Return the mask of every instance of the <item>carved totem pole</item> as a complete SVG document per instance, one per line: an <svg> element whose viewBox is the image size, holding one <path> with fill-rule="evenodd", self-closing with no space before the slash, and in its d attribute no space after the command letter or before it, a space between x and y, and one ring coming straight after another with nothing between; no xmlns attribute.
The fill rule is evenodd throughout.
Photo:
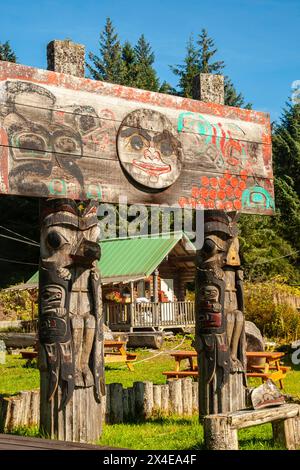
<svg viewBox="0 0 300 470"><path fill-rule="evenodd" d="M41 233L39 296L39 339L40 343L39 362L41 377L41 429L50 437L65 440L89 442L98 439L101 433L101 399L105 393L104 376L102 307L101 303L100 276L97 266L100 256L99 237L100 233L97 215L98 202L92 201L76 201L69 199L53 199L42 200L40 205ZM58 41L60 46L64 47L64 42ZM52 61L56 52L52 50ZM71 43L67 47L77 47Z"/></svg>
<svg viewBox="0 0 300 470"><path fill-rule="evenodd" d="M105 402L104 391L101 296L97 264L99 259L97 205L92 199L106 203L121 204L120 195L126 196L126 204L137 205L195 207L199 204L206 209L204 248L198 252L196 314L196 340L199 357L200 415L242 408L244 404L244 335L242 275L238 253L237 218L235 211L247 213L272 214L274 210L270 116L265 113L223 106L224 84L222 75L201 74L195 81L195 101L84 78L84 47L68 41L53 41L48 46L48 71L0 61L0 194L41 197L41 243L39 312L41 391L41 428L49 435L63 440L94 441L101 435L101 417Z"/></svg>
<svg viewBox="0 0 300 470"><path fill-rule="evenodd" d="M245 355L245 335L243 309L243 273L240 263L237 219L239 215L235 212L227 212L216 210L205 211L204 224L204 244L197 257L196 294L196 347L198 354L199 382L199 416L238 410L245 407L246 368ZM204 101L211 101L223 104L224 96L223 76L201 74L195 78L194 86L198 93L194 96Z"/></svg>

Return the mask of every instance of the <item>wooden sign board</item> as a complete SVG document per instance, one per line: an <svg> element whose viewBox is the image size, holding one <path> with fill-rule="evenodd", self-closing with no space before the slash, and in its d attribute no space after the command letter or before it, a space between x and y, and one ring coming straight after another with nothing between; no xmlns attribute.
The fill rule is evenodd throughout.
<svg viewBox="0 0 300 470"><path fill-rule="evenodd" d="M177 97L90 80L0 61L0 193L41 197L65 197L75 199L96 198L104 202L119 202L119 196L126 196L129 204L136 203L202 206L207 209L238 210L243 212L272 214L274 206L270 120L268 114Z"/></svg>

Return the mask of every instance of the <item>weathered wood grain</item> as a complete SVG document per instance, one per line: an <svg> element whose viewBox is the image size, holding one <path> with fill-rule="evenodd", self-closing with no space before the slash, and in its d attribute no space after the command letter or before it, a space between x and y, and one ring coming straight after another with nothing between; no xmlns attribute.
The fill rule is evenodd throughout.
<svg viewBox="0 0 300 470"><path fill-rule="evenodd" d="M272 407L260 410L244 410L232 413L226 413L209 415L204 418L204 436L206 449L213 450L238 450L238 430L244 428L264 424L269 422L272 423L274 441L289 450L294 450L298 449L300 445L299 418L300 409L299 405L287 404L276 407Z"/></svg>
<svg viewBox="0 0 300 470"><path fill-rule="evenodd" d="M65 75L2 62L0 66L0 192L4 194L17 194L40 197L95 198L104 202L119 202L119 194L126 196L129 203L196 205L209 209L239 210L251 213L272 213L274 209L273 181L271 155L270 120L267 114L144 91Z"/></svg>
<svg viewBox="0 0 300 470"><path fill-rule="evenodd" d="M119 449L103 446L70 442L65 442L54 440L47 439L43 438L33 438L13 435L5 434L0 434L0 450L9 450L11 451L26 450L90 450L100 451L102 450L119 450Z"/></svg>

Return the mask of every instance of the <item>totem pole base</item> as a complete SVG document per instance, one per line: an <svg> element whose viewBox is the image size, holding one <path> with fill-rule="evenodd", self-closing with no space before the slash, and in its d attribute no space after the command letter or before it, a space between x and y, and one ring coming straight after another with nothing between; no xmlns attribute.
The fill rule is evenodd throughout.
<svg viewBox="0 0 300 470"><path fill-rule="evenodd" d="M48 379L44 380L41 373L41 394L40 417L40 431L48 438L66 441L89 443L94 443L100 438L102 430L102 405L95 400L93 387L84 388L82 387L76 387L72 396L69 402L63 410L58 411L58 407L61 400L62 395L60 387L51 401L47 401L47 395Z"/></svg>
<svg viewBox="0 0 300 470"><path fill-rule="evenodd" d="M227 383L221 387L216 386L220 381L217 373L209 384L205 384L200 374L199 381L199 416L202 418L207 415L214 414L232 412L245 409L246 405L246 388L244 384L244 374L241 372L231 372ZM200 371L204 365L200 363L206 360L203 355L199 355L198 360L198 365Z"/></svg>

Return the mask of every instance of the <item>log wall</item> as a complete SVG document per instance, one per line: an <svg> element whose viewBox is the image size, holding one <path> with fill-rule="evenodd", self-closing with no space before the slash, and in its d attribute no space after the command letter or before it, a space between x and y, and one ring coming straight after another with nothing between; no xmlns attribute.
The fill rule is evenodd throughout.
<svg viewBox="0 0 300 470"><path fill-rule="evenodd" d="M198 413L198 384L189 378L175 380L169 380L166 384L160 385L156 385L151 382L135 382L132 387L125 388L119 383L114 383L106 385L106 396L103 401L102 412L103 419L108 424L114 424L130 422L140 422L156 416L167 416L171 415L188 416ZM9 432L18 427L39 426L39 409L40 395L39 390L21 392L17 395L8 397L0 396L0 432Z"/></svg>

